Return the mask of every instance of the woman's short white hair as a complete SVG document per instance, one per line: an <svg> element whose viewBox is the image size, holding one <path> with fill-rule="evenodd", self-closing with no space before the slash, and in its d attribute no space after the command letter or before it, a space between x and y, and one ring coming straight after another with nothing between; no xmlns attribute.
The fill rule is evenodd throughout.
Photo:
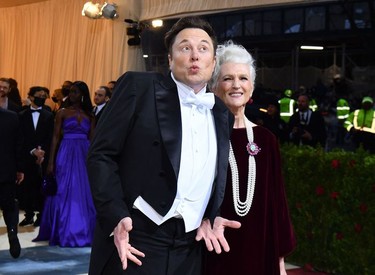
<svg viewBox="0 0 375 275"><path fill-rule="evenodd" d="M222 65L229 62L233 63L246 64L250 67L250 75L252 83L254 84L256 75L255 61L250 53L241 45L236 44L231 40L229 40L218 46L216 53L216 63L212 77L210 81L209 86L214 89L217 85L218 79Z"/></svg>

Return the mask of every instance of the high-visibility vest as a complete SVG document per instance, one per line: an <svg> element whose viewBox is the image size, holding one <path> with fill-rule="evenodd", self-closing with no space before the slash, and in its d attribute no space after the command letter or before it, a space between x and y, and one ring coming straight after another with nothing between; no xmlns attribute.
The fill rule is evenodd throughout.
<svg viewBox="0 0 375 275"><path fill-rule="evenodd" d="M350 111L350 109L348 101L345 99L341 98L337 101L336 108L336 115L338 120L345 120L349 117Z"/></svg>
<svg viewBox="0 0 375 275"><path fill-rule="evenodd" d="M311 99L309 102L309 107L312 111L316 111L318 108L318 106L315 99Z"/></svg>
<svg viewBox="0 0 375 275"><path fill-rule="evenodd" d="M358 109L351 113L350 114L344 125L348 132L353 127L358 130L368 132L374 134L375 134L375 113L374 109L367 110L367 111L363 109Z"/></svg>
<svg viewBox="0 0 375 275"><path fill-rule="evenodd" d="M295 107L295 100L291 98L285 97L283 98L282 98L278 101L280 105L280 116L285 122L289 122L290 117L294 114L295 110L294 105Z"/></svg>

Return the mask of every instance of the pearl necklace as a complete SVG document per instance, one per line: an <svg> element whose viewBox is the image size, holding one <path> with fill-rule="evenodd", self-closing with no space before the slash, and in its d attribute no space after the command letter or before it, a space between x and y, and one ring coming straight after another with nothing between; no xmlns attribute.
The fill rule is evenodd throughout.
<svg viewBox="0 0 375 275"><path fill-rule="evenodd" d="M256 174L256 164L254 156L261 150L253 141L253 128L249 120L245 116L245 123L247 138L249 142L246 147L249 154L248 169L247 192L245 201L243 203L240 199L239 190L239 175L238 168L231 143L230 142L229 163L230 167L232 176L232 186L233 200L234 208L237 214L242 217L248 214L251 207L254 195Z"/></svg>

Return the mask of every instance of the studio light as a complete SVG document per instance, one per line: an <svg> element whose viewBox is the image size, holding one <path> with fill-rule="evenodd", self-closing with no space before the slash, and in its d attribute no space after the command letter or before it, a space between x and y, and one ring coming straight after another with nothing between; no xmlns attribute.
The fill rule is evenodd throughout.
<svg viewBox="0 0 375 275"><path fill-rule="evenodd" d="M115 4L109 4L105 2L101 9L102 16L108 19L113 19L118 17L117 10L116 11L117 5Z"/></svg>
<svg viewBox="0 0 375 275"><path fill-rule="evenodd" d="M141 39L140 35L144 27L144 26L142 23L135 21L131 19L126 19L123 21L130 25L126 29L126 34L130 37L127 42L129 46L137 46L141 44Z"/></svg>
<svg viewBox="0 0 375 275"><path fill-rule="evenodd" d="M82 11L82 15L88 17L92 19L97 19L101 18L112 19L118 18L117 10L117 5L113 3L111 4L110 4L106 2L102 5L98 3L94 4L90 1L85 3L83 8Z"/></svg>
<svg viewBox="0 0 375 275"><path fill-rule="evenodd" d="M83 7L82 12L82 16L85 16L92 19L97 19L101 17L101 15L99 6L98 2L97 4L93 4L90 0L90 2L86 2Z"/></svg>
<svg viewBox="0 0 375 275"><path fill-rule="evenodd" d="M152 20L152 23L151 23L154 28L162 27L163 25L163 20L158 19L156 20Z"/></svg>
<svg viewBox="0 0 375 275"><path fill-rule="evenodd" d="M304 45L300 47L300 49L307 50L322 50L325 48L322 46L312 46Z"/></svg>

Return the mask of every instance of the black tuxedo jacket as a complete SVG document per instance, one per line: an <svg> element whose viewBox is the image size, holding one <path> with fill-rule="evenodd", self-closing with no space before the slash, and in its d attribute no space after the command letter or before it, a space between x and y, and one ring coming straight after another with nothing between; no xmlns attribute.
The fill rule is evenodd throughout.
<svg viewBox="0 0 375 275"><path fill-rule="evenodd" d="M52 113L44 109L41 108L36 130L34 127L32 113L29 106L29 108L23 110L19 114L20 125L24 136L23 153L23 157L25 161L25 173L27 173L35 171L36 166L35 162L36 158L30 154L30 151L39 146L45 151L45 158L43 162L43 168L45 169L48 163L49 152L53 133L54 121L54 117Z"/></svg>
<svg viewBox="0 0 375 275"><path fill-rule="evenodd" d="M8 99L8 107L7 109L14 112L19 113L22 109L23 108L12 101L13 100Z"/></svg>
<svg viewBox="0 0 375 275"><path fill-rule="evenodd" d="M95 205L97 210L97 222L91 258L90 274L99 274L109 257L116 249L112 241L109 237L120 220L131 215L131 209L136 198L140 195L163 217L168 212L175 198L177 189L177 181L180 165L182 131L180 106L176 83L170 78L157 73L142 73L128 72L118 80L114 93L96 128L94 137L89 151L87 164L90 183ZM216 129L218 155L217 172L210 201L206 211L205 216L212 219L217 215L224 196L229 152L229 139L233 121L232 116L222 101L215 96L215 104L212 110Z"/></svg>
<svg viewBox="0 0 375 275"><path fill-rule="evenodd" d="M15 183L16 176L16 172L23 172L22 157L21 152L23 139L22 134L20 131L18 115L14 112L0 108L0 126L1 130L0 139L0 183L13 181Z"/></svg>
<svg viewBox="0 0 375 275"><path fill-rule="evenodd" d="M106 103L98 113L99 114L95 114L93 111L93 113L95 117L95 123L97 126L98 121L100 118L102 114L108 103ZM94 109L95 111L95 106Z"/></svg>
<svg viewBox="0 0 375 275"><path fill-rule="evenodd" d="M289 121L288 128L290 133L294 127L300 127L305 130L309 132L312 136L312 140L310 141L302 140L302 144L309 145L315 147L319 143L323 148L325 147L326 137L325 123L322 115L318 112L312 112L309 123L310 124L301 126L300 116L300 112L295 112L291 117ZM290 140L298 146L300 144L301 138L297 135Z"/></svg>

